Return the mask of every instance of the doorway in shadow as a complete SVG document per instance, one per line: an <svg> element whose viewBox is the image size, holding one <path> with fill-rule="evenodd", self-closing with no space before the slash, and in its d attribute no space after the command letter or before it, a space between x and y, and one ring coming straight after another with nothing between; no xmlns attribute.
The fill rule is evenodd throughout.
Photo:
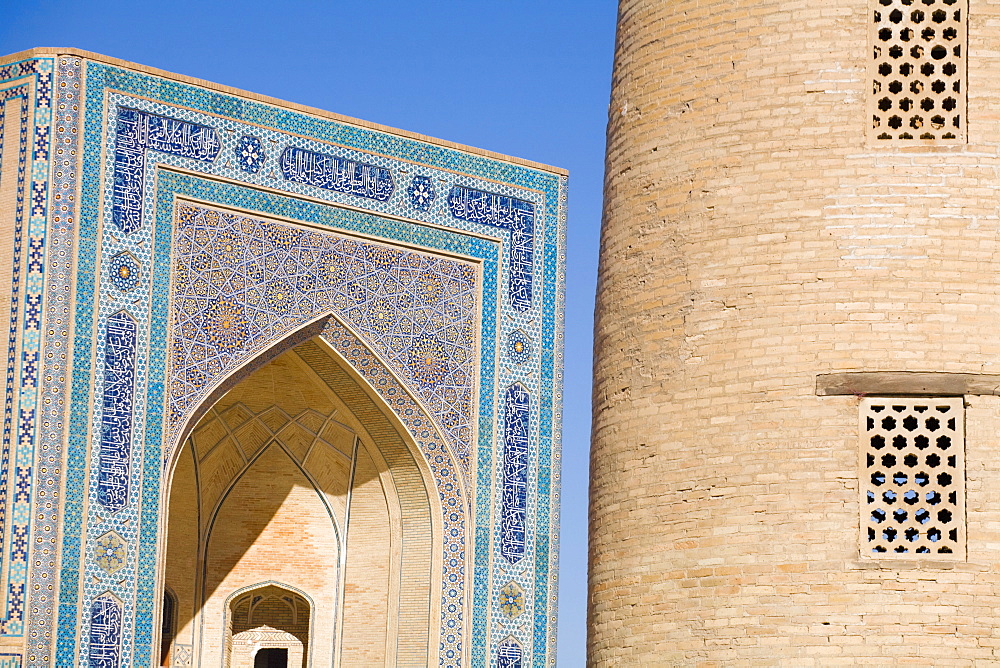
<svg viewBox="0 0 1000 668"><path fill-rule="evenodd" d="M288 668L288 650L284 648L263 648L258 651L254 660L253 668Z"/></svg>

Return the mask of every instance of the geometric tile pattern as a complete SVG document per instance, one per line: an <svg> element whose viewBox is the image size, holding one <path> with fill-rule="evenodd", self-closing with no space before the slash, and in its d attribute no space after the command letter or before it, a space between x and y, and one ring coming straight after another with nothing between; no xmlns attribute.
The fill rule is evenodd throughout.
<svg viewBox="0 0 1000 668"><path fill-rule="evenodd" d="M242 354L228 328L261 328L261 346L312 308L335 313L361 340L340 352L365 375L357 349L378 357L383 398L391 385L426 409L425 418L401 418L428 458L444 501L468 471L474 516L444 517L457 553L445 553L442 576L457 585L441 598L442 665L547 663L554 648L556 525L565 208L566 179L541 170L90 60L84 86L77 57L60 58L57 86L51 86L52 58L0 66L0 82L27 74L34 77L32 124L24 181L25 227L19 315L19 352L38 344L45 357L15 356L14 381L29 389L14 401L36 400L39 370L57 380L46 386L45 432L12 439L8 481L26 480L14 501L30 512L10 516L25 527L23 546L36 545L37 554L2 554L3 569L31 568L31 629L25 665L148 665L154 611L162 438L170 429L175 375L165 347L173 327L168 275L180 250L179 216L159 217L165 183L195 183L201 173L216 187L239 183L250 196L218 202L233 220L258 226L250 237L270 243L264 232L305 229L275 220L276 209L251 205L276 193L295 202L281 207L281 218L313 226L291 253L278 243L266 259L236 262L246 287L215 283L211 268L196 269L190 294L215 290L192 316L217 325L199 351L186 347L184 390L211 382L212 365ZM413 258L470 271L470 263L446 259L450 253L480 261L476 276L438 271L440 296L436 313L414 303L426 296L399 274ZM349 276L318 298L318 265L309 259L318 238ZM338 208L336 219L310 219L310 207ZM372 226L351 228L356 211L368 212ZM65 489L65 501L52 504L46 489ZM130 362L134 371L131 395L122 390ZM373 251L388 248L399 254L390 263ZM44 323L39 323L42 285L47 293ZM446 442L433 444L423 433L441 432ZM502 258L486 254L489 244L505 249ZM48 154L57 136L58 170ZM37 461L37 507L30 485ZM130 343L126 313L134 324L134 349ZM431 419L431 430L406 420ZM191 205L203 216L218 207ZM8 596L9 612L24 602ZM59 607L54 607L53 583L58 582ZM28 522L40 541L28 540ZM21 406L12 409L12 430ZM155 171L160 164L180 171ZM462 606L469 591L472 609Z"/></svg>
<svg viewBox="0 0 1000 668"><path fill-rule="evenodd" d="M67 352L71 347L70 331L72 270L76 257L78 214L76 188L79 183L78 162L82 140L81 111L81 59L63 56L53 60L41 59L34 61L41 71L54 61L54 92L51 104L52 116L58 115L59 123L48 127L44 108L36 107L35 127L51 129L52 145L47 228L44 234L44 312L45 334L40 343L41 364L38 372L46 379L46 399L39 404L38 419L48 427L38 433L34 444L34 488L37 492L30 531L32 552L30 563L27 608L33 612L27 619L25 665L51 665L56 616L56 590L62 579L56 567L63 522L77 501L70 493L60 506L58 496L50 490L62 490L63 462L68 425L66 409L70 402L67 379L69 373ZM71 549L63 552L63 557L75 561L79 555Z"/></svg>
<svg viewBox="0 0 1000 668"><path fill-rule="evenodd" d="M1 352L4 369L0 468L0 579L7 587L0 597L7 605L0 613L0 634L18 636L24 633L26 585L29 558L31 507L36 489L33 485L34 448L38 432L42 288L44 277L45 224L49 209L47 174L51 152L51 103L53 62L47 59L22 61L0 66L0 154L16 155L16 164L0 165L5 179L14 179L14 211L11 301L3 306L9 309L8 348ZM16 149L4 151L5 145Z"/></svg>
<svg viewBox="0 0 1000 668"><path fill-rule="evenodd" d="M512 361L519 365L526 364L531 358L531 342L526 333L520 330L514 330L508 334L507 341L507 354Z"/></svg>
<svg viewBox="0 0 1000 668"><path fill-rule="evenodd" d="M465 651L462 633L469 618L464 601L467 575L466 512L467 497L462 494L461 467L448 449L433 436L438 430L428 428L434 422L428 418L422 406L410 405L409 393L419 397L419 387L413 386L406 391L399 385L403 375L390 373L384 362L369 354L363 354L367 344L359 343L354 336L346 337L341 333L336 341L354 341L335 346L344 356L394 408L401 421L407 426L425 454L442 501L444 562L443 579L446 583L442 603L442 635L440 650L444 666L459 663ZM180 192L227 208L237 204L282 213L281 198L256 193L248 200L246 191L179 174L163 172L157 181L163 193L161 211L156 217L168 231L174 224L174 196ZM391 229L369 226L377 220L367 217L352 218L339 212L335 219L338 226L362 234L378 233L392 237ZM482 259L485 267L495 266L498 248L492 243L473 242L462 246L464 253ZM294 211L300 219L321 225L326 218L312 218L324 209L309 210L297 205ZM331 318L323 337L332 342L336 318ZM166 333L154 336L155 340L166 340ZM457 249L452 238L447 248ZM169 239L171 234L164 231L162 238Z"/></svg>
<svg viewBox="0 0 1000 668"><path fill-rule="evenodd" d="M239 168L243 171L250 174L255 174L259 172L266 157L261 140L255 136L245 135L240 138L236 151Z"/></svg>
<svg viewBox="0 0 1000 668"><path fill-rule="evenodd" d="M117 289L123 292L128 292L138 286L140 277L138 263L134 256L127 252L123 252L111 258L110 263L110 275L111 281Z"/></svg>
<svg viewBox="0 0 1000 668"><path fill-rule="evenodd" d="M127 545L120 535L112 531L97 539L96 544L98 549L95 559L102 570L111 575L121 569L125 564L125 560L127 552Z"/></svg>
<svg viewBox="0 0 1000 668"><path fill-rule="evenodd" d="M418 175L413 177L410 184L407 188L407 194L412 205L416 209L420 211L427 211L431 206L436 196L436 192L433 186L433 181L429 177Z"/></svg>
<svg viewBox="0 0 1000 668"><path fill-rule="evenodd" d="M469 264L272 221L266 221L185 204L179 208L175 228L176 275L174 287L170 403L170 424L177 426L215 378L234 367L262 345L319 314L332 310L358 331L423 400L456 451L465 472L470 466L475 309L477 288L476 273Z"/></svg>
<svg viewBox="0 0 1000 668"><path fill-rule="evenodd" d="M524 590L515 582L511 582L500 589L499 605L504 615L511 619L515 618L521 614L524 610Z"/></svg>
<svg viewBox="0 0 1000 668"><path fill-rule="evenodd" d="M177 643L174 646L172 662L172 666L189 666L193 665L192 653L193 654L192 646Z"/></svg>

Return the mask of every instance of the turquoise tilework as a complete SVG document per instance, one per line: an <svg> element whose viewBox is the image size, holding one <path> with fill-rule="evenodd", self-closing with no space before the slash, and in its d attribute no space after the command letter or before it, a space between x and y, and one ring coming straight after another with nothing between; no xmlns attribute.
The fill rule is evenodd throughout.
<svg viewBox="0 0 1000 668"><path fill-rule="evenodd" d="M460 665L463 655L462 631L464 618L468 615L465 604L467 563L467 541L468 489L464 487L453 457L432 428L433 422L371 351L340 322L332 318L323 333L323 338L372 384L401 419L413 436L431 468L441 505L443 545L440 649L442 665Z"/></svg>
<svg viewBox="0 0 1000 668"><path fill-rule="evenodd" d="M4 397L2 407L2 451L0 455L0 510L5 518L0 522L0 566L6 586L0 595L0 635L22 637L25 628L31 518L31 505L39 494L35 480L35 453L39 432L42 325L42 302L46 255L46 220L49 208L48 170L51 153L51 111L53 62L49 59L29 59L0 67L0 148L14 146L14 163L0 165L5 180L14 179L13 244L10 289L8 347L4 354ZM20 656L3 655L0 664L20 665Z"/></svg>
<svg viewBox="0 0 1000 668"><path fill-rule="evenodd" d="M109 591L123 601L121 665L145 665L150 658L160 469L165 455L160 435L172 427L159 399L171 380L166 377L165 353L158 348L166 333L166 272L153 266L171 257L170 237L163 233L163 211L172 211L174 193L313 224L349 230L349 224L366 225L365 234L412 246L485 258L482 290L478 395L464 424L443 424L449 445L472 447L477 454L474 532L473 609L460 617L472 624L470 648L444 634L443 665L493 663L503 639L516 638L526 663L545 664L554 652L554 526L551 509L557 485L551 474L560 397L555 365L560 361L565 181L549 173L360 128L89 61L82 183L72 394L73 406L89 407L101 392L104 351L91 345L92 332L101 340L110 314L126 311L137 321L137 349L149 352L136 362L137 400L132 423L135 447L130 453L133 475L141 475L141 488L113 517L95 516L93 501L83 531L83 495L97 499L98 488L85 471L101 468L92 441L100 416L88 419L75 411L71 417L60 595L57 663L68 665L88 649L76 646L78 626L87 639L87 611L97 596ZM112 182L100 183L100 173L115 174L115 164L100 164L101 149L113 161L119 107L214 129L221 147L214 161L146 148L139 208L142 220L132 233L108 232L114 206ZM520 381L538 404L530 423L525 556L516 566L495 557L501 541L491 518L502 489L498 468L497 388ZM513 308L503 287L510 283L510 258L496 256L496 243L461 232L491 237L511 248L511 231L451 217L443 194L458 186L531 202L535 212L532 280L537 287L528 309ZM288 146L370 165L391 175L396 187L384 200L363 197L355 188L328 189L317 182L284 180L279 158ZM137 557L118 572L121 580L112 584L95 572L90 544L112 527L132 546L126 553ZM497 591L513 580L524 590L527 613L515 622L501 615ZM529 360L508 354L503 344L516 331L537 348ZM125 253L135 262L139 278L133 286L131 268L125 289L118 271ZM156 163L220 177L222 181L151 168ZM82 600L76 596L82 573L87 573ZM338 208L346 205L372 214ZM260 186L287 194L265 193Z"/></svg>
<svg viewBox="0 0 1000 668"><path fill-rule="evenodd" d="M457 452L464 471L469 472L477 290L472 266L443 259L431 262L418 255L359 240L342 240L333 245L311 231L259 223L224 212L201 214L181 204L181 222L185 222L185 211L198 218L197 232L180 236L174 260L187 266L176 274L173 299L185 301L172 335L185 343L177 352L169 392L169 434L174 435L209 388L212 379L257 354L288 327L328 309L338 312L356 329L367 333L377 350L429 408ZM452 237L449 249L472 248L486 247L486 242L426 228L393 233L403 225L359 212L298 205L296 215L310 214L309 221L410 242L415 238L427 243L430 237ZM286 198L264 198L256 192L231 188L225 204L280 215L293 201ZM218 198L204 181L193 185L198 197ZM224 332L213 325L220 318L235 325ZM162 178L176 183L168 172Z"/></svg>
<svg viewBox="0 0 1000 668"><path fill-rule="evenodd" d="M56 567L62 518L58 495L52 491L61 489L64 444L67 436L66 409L68 401L68 357L72 299L71 281L76 243L77 202L75 193L80 141L80 122L81 62L77 57L56 58L53 87L53 137L49 179L51 195L45 245L46 251L43 309L44 335L41 342L41 373L45 381L44 400L40 402L39 421L46 427L39 432L35 458L35 485L38 491L31 530L34 553L30 562L27 606L32 612L27 621L26 665L51 665L54 633L56 587L59 579Z"/></svg>
<svg viewBox="0 0 1000 668"><path fill-rule="evenodd" d="M157 213L157 245L153 294L167 294L171 260L177 257L170 244L178 196L187 196L204 203L283 215L293 206L296 219L316 225L389 240L412 243L418 239L424 248L455 253L482 261L483 281L495 284L500 262L499 245L494 241L314 203L304 203L295 199L247 188L236 184L222 183L189 175L163 170L158 174ZM455 550L448 540L444 544L445 569L442 577L449 580L457 572L465 573L465 536L464 519L450 519L451 512L445 512L443 520L446 528L456 523L462 526ZM443 615L456 618L450 625L448 618L442 621L443 642L462 628L464 585L454 587L449 584L445 591L455 590L443 603ZM452 476L463 469L438 460L442 456L431 448L426 454L432 469L444 471L437 478L441 498L449 498L455 486ZM496 340L496 324L492 308L483 313L478 339ZM291 325L268 337L236 360L236 365L254 357L274 340L281 340ZM151 367L161 368L168 352L153 347ZM426 427L414 427L413 434L419 444L429 438ZM167 341L167 330L153 331L151 341ZM393 406L403 394L394 390L384 398ZM381 367L366 362L355 367L370 372ZM415 381L408 390L419 398L420 385ZM355 347L345 345L345 355L351 360ZM158 395L149 397L149 405L157 405L162 398ZM458 563L452 564L456 551L463 555ZM405 424L409 421L403 409L398 412ZM374 336L369 344L376 348L381 344ZM155 546L155 534L144 545ZM444 653L457 652L453 647L444 647ZM383 384L373 383L377 390L382 391ZM152 384L158 386L163 382L158 377ZM484 391L491 391L491 386L484 385ZM158 442L152 449L160 452ZM406 377L405 373L396 372L399 377ZM190 206L181 201L180 207ZM345 321L350 316L344 311Z"/></svg>

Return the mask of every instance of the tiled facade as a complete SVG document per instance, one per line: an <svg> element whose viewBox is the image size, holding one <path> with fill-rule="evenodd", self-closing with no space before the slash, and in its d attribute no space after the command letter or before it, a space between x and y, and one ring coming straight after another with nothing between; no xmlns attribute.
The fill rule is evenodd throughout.
<svg viewBox="0 0 1000 668"><path fill-rule="evenodd" d="M321 336L368 382L417 443L437 486L441 516L441 616L429 622L441 665L544 665L554 660L561 357L566 176L558 170L433 141L78 52L33 52L0 59L0 156L16 155L16 165L0 164L0 239L12 262L0 502L0 582L4 583L1 647L16 665L150 666L158 634L160 554L165 536L164 490L177 448L213 396L239 379L239 369L319 319L330 318Z"/></svg>

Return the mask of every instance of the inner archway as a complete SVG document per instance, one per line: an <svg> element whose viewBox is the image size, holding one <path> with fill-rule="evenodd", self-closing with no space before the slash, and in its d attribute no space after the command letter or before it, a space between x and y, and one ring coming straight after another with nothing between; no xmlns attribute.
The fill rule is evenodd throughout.
<svg viewBox="0 0 1000 668"><path fill-rule="evenodd" d="M170 664L234 667L275 660L282 649L289 666L391 665L416 651L426 660L435 628L432 602L440 595L440 579L432 578L435 528L426 470L403 431L395 426L385 406L355 380L319 338L287 351L247 374L203 412L176 456L169 497L163 585L174 594L176 621L168 650ZM236 622L245 600L248 614L257 604L245 594L265 581L287 593L261 590L256 594L292 611L308 609L308 630L285 628L269 623L241 630Z"/></svg>
<svg viewBox="0 0 1000 668"><path fill-rule="evenodd" d="M311 623L311 605L302 595L276 584L264 584L231 597L227 609L229 622L227 632L227 664L233 668L277 668L304 668L307 664L307 652Z"/></svg>

